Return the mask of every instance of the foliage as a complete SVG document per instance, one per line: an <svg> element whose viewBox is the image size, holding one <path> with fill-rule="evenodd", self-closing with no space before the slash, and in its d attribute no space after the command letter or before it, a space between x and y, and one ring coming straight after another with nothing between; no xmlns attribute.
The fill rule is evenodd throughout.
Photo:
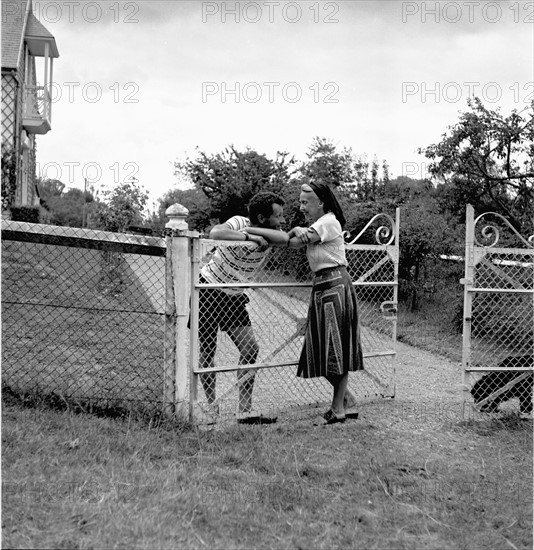
<svg viewBox="0 0 534 550"><path fill-rule="evenodd" d="M103 193L105 202L97 204L93 218L93 222L96 228L114 232L127 232L129 227L133 225L142 225L144 209L148 200L148 193L133 179L132 181L124 182L111 190ZM101 251L100 286L104 294L120 295L125 290L125 275L124 271L126 263L123 254L119 252Z"/></svg>
<svg viewBox="0 0 534 550"><path fill-rule="evenodd" d="M389 174L389 168L386 161L382 161L382 176L378 160L376 156L370 164L365 155L354 155L351 148L344 147L340 150L330 139L315 137L306 155L307 159L300 168L303 175L319 179L339 190L348 192L353 198L359 201L376 201L379 197L383 197L390 179Z"/></svg>
<svg viewBox="0 0 534 550"><path fill-rule="evenodd" d="M42 204L50 213L50 223L54 225L73 227L84 227L84 213L90 212L96 205L93 195L90 191L85 191L75 188L68 189L66 192L63 192L64 185L59 181L57 186L52 180L46 180L42 183L44 191L42 198Z"/></svg>
<svg viewBox="0 0 534 550"><path fill-rule="evenodd" d="M99 288L100 292L104 295L120 296L122 292L126 289L126 279L125 274L126 262L124 254L120 252L103 250L101 253Z"/></svg>
<svg viewBox="0 0 534 550"><path fill-rule="evenodd" d="M53 179L44 179L37 177L37 186L38 186L41 203L44 207L50 209L52 203L56 198L61 197L66 185L59 180Z"/></svg>
<svg viewBox="0 0 534 550"><path fill-rule="evenodd" d="M1 190L2 210L6 210L14 203L16 190L17 158L15 150L2 143L2 154L1 165L2 175Z"/></svg>
<svg viewBox="0 0 534 550"><path fill-rule="evenodd" d="M180 204L189 210L189 214L187 218L189 229L201 232L206 231L211 224L211 210L209 200L203 191L196 188L182 190L178 189L172 190L165 194L160 200L158 212L156 217L152 222L153 226L162 231L168 219L165 215L167 208L175 203Z"/></svg>
<svg viewBox="0 0 534 550"><path fill-rule="evenodd" d="M339 151L333 142L325 138L315 137L311 145L307 154L307 161L303 164L302 169L303 175L320 180L335 187L341 186L354 181L355 173L353 166L353 158L351 149L345 148Z"/></svg>
<svg viewBox="0 0 534 550"><path fill-rule="evenodd" d="M249 149L243 152L238 151L231 145L221 153L210 155L200 151L197 158L175 163L176 174L188 177L197 189L202 191L208 199L211 211L209 217L218 219L222 221L236 214L247 215L246 207L251 197L259 191L270 191L279 193L289 181L290 175L295 163L294 159L288 159L288 153L278 152L274 161L269 159L264 155Z"/></svg>
<svg viewBox="0 0 534 550"><path fill-rule="evenodd" d="M93 222L96 228L116 232L126 232L130 225L141 225L143 220L143 212L148 200L148 194L135 180L127 182L123 182L111 190L103 191L104 202L97 205L93 218Z"/></svg>
<svg viewBox="0 0 534 550"><path fill-rule="evenodd" d="M463 213L467 203L471 203L478 214L490 210L495 211L508 218L518 231L528 233L531 229L532 206L534 202L534 103L520 112L514 109L509 116L503 116L500 112L487 109L479 99L468 100L469 111L461 113L458 123L450 127L440 142L418 150L431 160L429 172L447 185L442 189L442 199L446 209Z"/></svg>
<svg viewBox="0 0 534 550"><path fill-rule="evenodd" d="M473 331L476 338L485 338L498 343L502 346L506 347L532 350L534 345L532 326L532 299L526 295L516 294L490 294L483 299L479 299L474 302L472 315L477 321Z"/></svg>

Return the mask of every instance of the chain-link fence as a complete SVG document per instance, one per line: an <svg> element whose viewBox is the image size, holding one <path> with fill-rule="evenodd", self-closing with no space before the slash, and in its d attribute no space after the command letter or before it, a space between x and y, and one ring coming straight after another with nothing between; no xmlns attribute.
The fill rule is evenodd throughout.
<svg viewBox="0 0 534 550"><path fill-rule="evenodd" d="M43 395L103 408L130 408L184 412L183 404L189 404L191 414L204 413L209 399L219 411L218 417L261 414L267 417L289 409L323 405L331 399L332 389L324 378L306 379L296 377L296 365L302 348L312 280L304 250L270 248L240 284L211 285L202 279L202 270L218 251L252 249L256 245L200 239L194 232L170 230L167 239L4 221L2 227L2 381L4 390ZM391 240L386 244L366 245L346 244L348 270L357 291L365 369L350 374L349 386L356 398L393 397L398 256L398 223L389 218ZM228 330L220 331L209 326L217 315ZM250 317L250 327L232 323L242 315ZM206 342L199 347L199 322ZM196 416L197 421L210 420L209 416ZM219 292L228 298L221 305ZM245 292L226 293L236 287ZM186 283L192 272L192 285Z"/></svg>
<svg viewBox="0 0 534 550"><path fill-rule="evenodd" d="M2 383L4 389L20 393L37 392L43 395L53 395L71 402L87 403L99 407L124 407L161 408L164 398L164 324L166 310L165 295L165 239L117 234L106 232L2 221Z"/></svg>
<svg viewBox="0 0 534 550"><path fill-rule="evenodd" d="M285 411L325 405L332 397L332 388L324 378L303 379L296 376L296 366L301 352L312 283L312 275L303 249L272 248L266 253L258 253L257 262L251 252L255 245L238 242L198 239L193 244L193 260L191 334L191 395L193 412L199 420L216 421L242 416L246 419L262 416L267 420ZM394 397L394 372L398 245L395 238L395 245L346 245L348 270L357 291L365 369L349 374L349 387L356 398ZM213 283L215 279L232 281L228 283ZM391 227L390 234L395 234L395 227Z"/></svg>
<svg viewBox="0 0 534 550"><path fill-rule="evenodd" d="M465 283L464 330L464 374L465 387L480 410L489 412L506 411L532 412L532 399L534 356L534 245L519 235L505 219L495 214L485 214L474 220L472 210L468 209Z"/></svg>

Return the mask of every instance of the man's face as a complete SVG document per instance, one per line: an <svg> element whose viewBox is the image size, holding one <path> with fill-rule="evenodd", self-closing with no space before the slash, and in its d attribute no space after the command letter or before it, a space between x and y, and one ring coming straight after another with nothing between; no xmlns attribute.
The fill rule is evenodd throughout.
<svg viewBox="0 0 534 550"><path fill-rule="evenodd" d="M280 230L285 222L283 214L283 208L280 204L272 203L272 214L268 217L259 216L260 226L264 228Z"/></svg>

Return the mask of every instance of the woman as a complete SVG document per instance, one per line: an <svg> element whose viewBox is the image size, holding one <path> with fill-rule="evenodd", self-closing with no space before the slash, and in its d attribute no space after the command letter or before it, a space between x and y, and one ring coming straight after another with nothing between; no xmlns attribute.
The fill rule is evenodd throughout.
<svg viewBox="0 0 534 550"><path fill-rule="evenodd" d="M345 408L354 405L355 398L347 389L349 371L363 370L363 363L356 295L351 279L346 269L347 262L342 231L345 221L341 207L329 186L321 182L311 180L301 186L300 208L310 224L309 228L295 227L289 233L288 246L296 248L306 246L306 253L314 278L303 349L300 357L297 375L305 378L325 376L333 387L333 397L331 407L324 415L327 424L342 422L348 417ZM357 417L357 413L351 413L349 417Z"/></svg>

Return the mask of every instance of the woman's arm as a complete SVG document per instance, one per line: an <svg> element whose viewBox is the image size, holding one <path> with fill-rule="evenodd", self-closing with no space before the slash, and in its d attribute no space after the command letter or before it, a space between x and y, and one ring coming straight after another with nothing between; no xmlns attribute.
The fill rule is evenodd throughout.
<svg viewBox="0 0 534 550"><path fill-rule="evenodd" d="M291 229L289 233L289 240L287 246L293 248L300 248L306 246L307 244L316 242L320 241L320 237L315 230L311 228L296 227Z"/></svg>

